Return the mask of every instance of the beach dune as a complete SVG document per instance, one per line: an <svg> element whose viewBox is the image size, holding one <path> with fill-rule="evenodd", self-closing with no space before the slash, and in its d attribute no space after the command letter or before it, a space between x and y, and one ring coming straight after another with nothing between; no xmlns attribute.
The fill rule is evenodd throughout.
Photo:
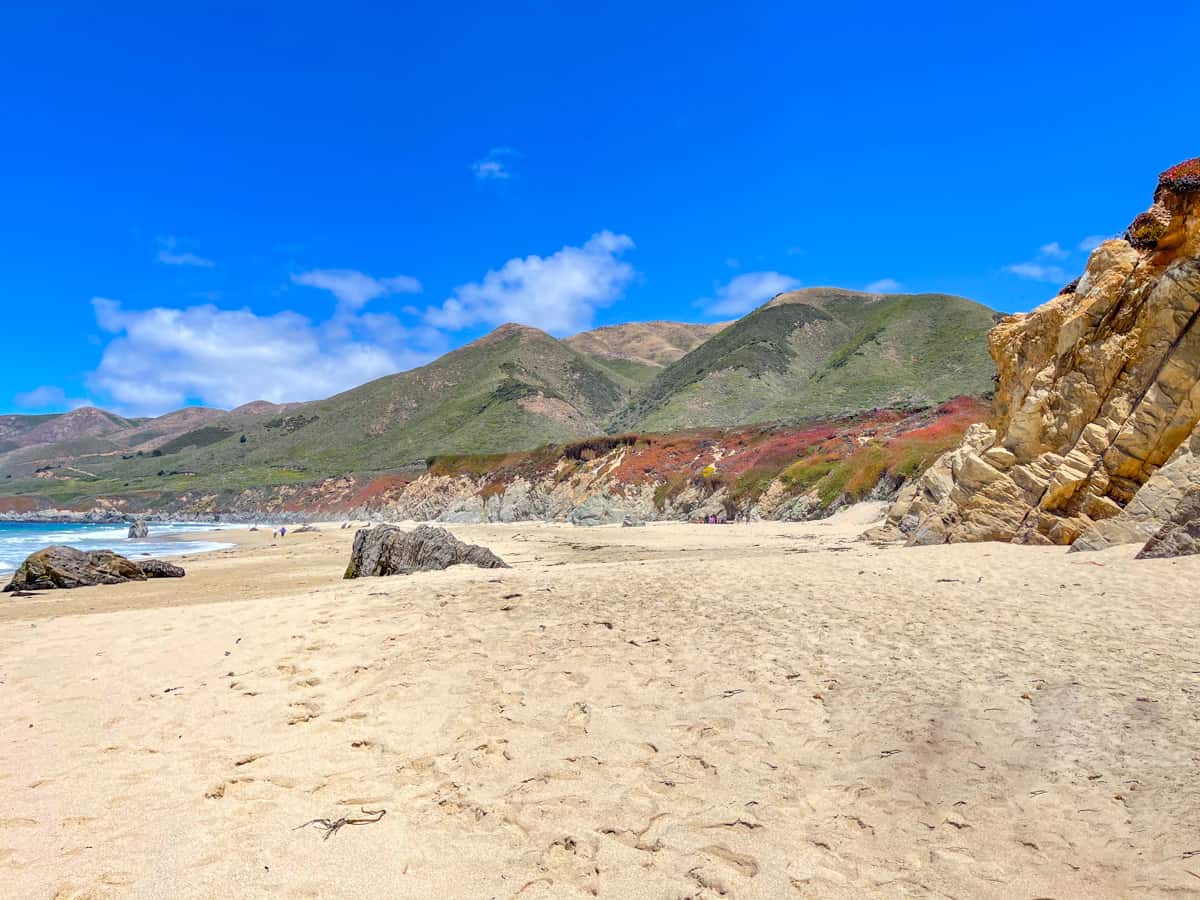
<svg viewBox="0 0 1200 900"><path fill-rule="evenodd" d="M1200 645L1195 594L1200 558L1133 561L1136 546L1069 556L1064 548L983 544L884 549L856 539L867 517L854 514L817 523L584 529L538 524L453 527L457 537L493 548L513 569L459 568L404 577L341 580L354 531L334 528L273 541L269 532L235 534L239 548L186 560L187 579L104 587L0 601L0 896L54 898L167 897L1165 897L1200 891Z"/></svg>

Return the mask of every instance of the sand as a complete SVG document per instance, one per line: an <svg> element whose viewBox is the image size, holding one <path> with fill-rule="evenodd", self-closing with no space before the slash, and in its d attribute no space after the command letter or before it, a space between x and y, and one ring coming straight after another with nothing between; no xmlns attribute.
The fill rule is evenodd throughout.
<svg viewBox="0 0 1200 900"><path fill-rule="evenodd" d="M490 546L514 565L510 571L463 569L384 579L340 580L353 533L334 528L273 543L269 532L235 534L239 548L189 560L185 580L95 588L0 602L0 897L654 897L1139 897L1200 895L1200 558L1135 562L1133 547L1088 554L994 544L884 549L854 540L866 516L855 515L821 523L580 529L554 525L454 526L459 537ZM327 838L307 820L365 816L362 810L387 810L379 822L345 826Z"/></svg>

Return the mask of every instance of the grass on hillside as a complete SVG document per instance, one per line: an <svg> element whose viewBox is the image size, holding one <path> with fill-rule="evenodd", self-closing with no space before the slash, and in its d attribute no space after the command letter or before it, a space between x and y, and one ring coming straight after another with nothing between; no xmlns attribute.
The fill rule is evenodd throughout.
<svg viewBox="0 0 1200 900"><path fill-rule="evenodd" d="M821 297L820 308L803 301L758 309L662 372L619 418L619 425L645 431L672 431L706 422L724 424L797 421L809 417L898 405L939 403L961 394L981 395L990 389L995 367L987 351L986 334L995 321L993 311L961 298L939 295L898 295L873 300L858 294L831 290Z"/></svg>

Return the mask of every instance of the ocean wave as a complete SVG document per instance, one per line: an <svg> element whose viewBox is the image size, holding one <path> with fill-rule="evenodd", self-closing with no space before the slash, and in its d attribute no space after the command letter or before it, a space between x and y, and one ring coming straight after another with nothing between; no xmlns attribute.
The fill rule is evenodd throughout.
<svg viewBox="0 0 1200 900"><path fill-rule="evenodd" d="M158 557L173 557L210 552L231 547L229 543L211 540L178 541L161 539L168 536L194 532L216 532L236 527L209 524L179 523L151 525L150 537L143 539L128 539L127 526L99 525L77 525L21 523L0 523L0 573L12 572L32 553L54 544L69 546L84 551L108 549L134 560Z"/></svg>

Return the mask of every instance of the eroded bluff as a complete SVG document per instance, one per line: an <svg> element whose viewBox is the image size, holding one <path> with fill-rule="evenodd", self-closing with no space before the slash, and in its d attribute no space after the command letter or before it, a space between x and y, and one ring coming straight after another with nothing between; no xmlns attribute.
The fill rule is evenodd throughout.
<svg viewBox="0 0 1200 900"><path fill-rule="evenodd" d="M1176 166L1161 175L1152 207L1133 221L1123 238L1106 241L1091 254L1083 278L1031 313L1006 317L989 333L989 348L999 370L993 422L971 427L963 442L899 495L887 519L915 544L991 540L1031 543L1076 544L1078 549L1097 549L1111 544L1145 539L1165 523L1188 488L1200 484L1200 325L1200 163L1199 158Z"/></svg>

